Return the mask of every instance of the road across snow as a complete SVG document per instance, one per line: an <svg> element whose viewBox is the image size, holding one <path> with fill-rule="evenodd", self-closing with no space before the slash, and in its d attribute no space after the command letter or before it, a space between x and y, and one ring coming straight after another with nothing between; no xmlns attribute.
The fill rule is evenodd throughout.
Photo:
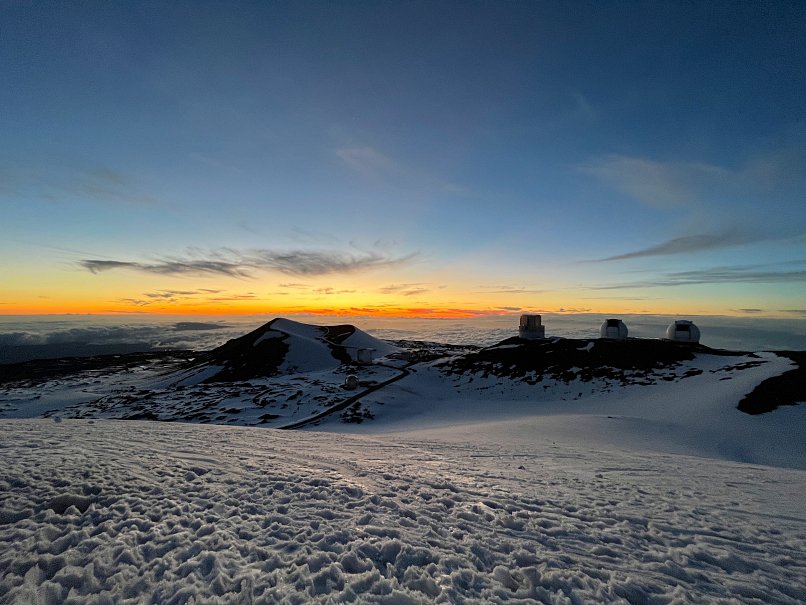
<svg viewBox="0 0 806 605"><path fill-rule="evenodd" d="M584 441L519 440L517 444L453 433L448 429L373 437L149 422L0 420L0 603L322 603L355 602L397 604L420 603L803 603L806 599L806 522L801 499L806 490L806 472L668 454L599 448Z"/></svg>

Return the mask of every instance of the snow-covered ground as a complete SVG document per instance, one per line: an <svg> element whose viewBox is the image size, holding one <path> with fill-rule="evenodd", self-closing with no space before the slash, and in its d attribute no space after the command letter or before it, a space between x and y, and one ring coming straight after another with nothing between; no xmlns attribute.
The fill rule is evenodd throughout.
<svg viewBox="0 0 806 605"><path fill-rule="evenodd" d="M481 350L416 342L391 346L346 325L316 328L283 319L195 358L121 358L50 376L47 366L20 369L0 386L0 496L0 603L504 603L783 603L806 603L806 405L784 405L760 416L743 413L735 406L759 385L791 371L800 357L680 348L658 341L612 343L555 339L527 345L516 342ZM789 403L799 402L798 372L787 384ZM374 364L357 364L358 349L375 349ZM353 372L359 379L358 389L344 389L344 378ZM294 431L265 428L294 426L317 430ZM117 418L182 421L147 422Z"/></svg>
<svg viewBox="0 0 806 605"><path fill-rule="evenodd" d="M0 517L0 602L5 603L485 603L803 603L806 598L806 522L801 498L806 491L806 472L677 455L598 448L585 442L518 441L514 446L491 435L466 441L467 431L451 435L451 429L394 436L365 436L147 422L18 420L0 422L2 511Z"/></svg>
<svg viewBox="0 0 806 605"><path fill-rule="evenodd" d="M702 356L671 369L663 369L653 380L623 387L604 381L543 381L535 385L494 376L462 375L446 380L443 375L424 370L385 388L383 402L370 407L376 421L356 427L339 425L333 421L321 427L325 430L383 433L428 432L434 427L450 426L449 439L457 434L473 443L488 434L513 446L548 440L573 446L581 442L609 449L673 453L736 461L806 469L806 405L785 406L767 414L752 416L735 409L739 400L762 381L791 369L791 361L770 353L760 353L752 366L744 366L741 357Z"/></svg>
<svg viewBox="0 0 806 605"><path fill-rule="evenodd" d="M221 371L222 365L208 364L165 373L157 366L142 365L128 370L83 372L71 377L0 385L0 418L62 417L67 418L144 419L247 426L286 427L312 419L320 430L342 432L387 433L463 424L470 431L490 432L495 427L511 441L519 434L524 441L548 439L574 444L584 434L584 441L604 447L695 455L744 462L806 469L806 405L783 406L771 413L753 416L735 409L740 400L763 381L792 369L791 360L769 352L747 356L697 354L694 358L649 369L614 372L602 377L585 377L580 367L563 368L555 375L508 376L500 364L482 366L484 370L449 372L443 360L408 363L401 359L381 359L382 365L340 365L311 346L316 353L312 358L316 363L303 373L285 373L230 382L201 382ZM345 377L354 372L361 382L356 390L344 389ZM296 357L299 343L292 343L288 357Z"/></svg>

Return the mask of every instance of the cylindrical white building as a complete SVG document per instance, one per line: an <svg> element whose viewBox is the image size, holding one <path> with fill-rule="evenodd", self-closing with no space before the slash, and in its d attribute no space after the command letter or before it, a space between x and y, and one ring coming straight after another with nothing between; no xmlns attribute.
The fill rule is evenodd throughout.
<svg viewBox="0 0 806 605"><path fill-rule="evenodd" d="M626 325L622 320L615 318L607 319L601 324L600 331L600 338L607 339L626 340L628 336L628 329Z"/></svg>
<svg viewBox="0 0 806 605"><path fill-rule="evenodd" d="M525 339L541 339L545 338L545 327L541 323L541 315L524 314L520 316L519 333L519 337Z"/></svg>
<svg viewBox="0 0 806 605"><path fill-rule="evenodd" d="M700 330L694 323L688 320L676 320L667 328L666 335L667 339L677 342L690 343L695 344L699 342L700 336Z"/></svg>

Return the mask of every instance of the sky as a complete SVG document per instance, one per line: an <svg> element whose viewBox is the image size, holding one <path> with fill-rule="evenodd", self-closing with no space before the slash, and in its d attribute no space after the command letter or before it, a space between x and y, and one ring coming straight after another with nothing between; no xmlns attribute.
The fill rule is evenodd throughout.
<svg viewBox="0 0 806 605"><path fill-rule="evenodd" d="M806 4L799 2L197 2L0 2L0 314L77 313L247 313L462 317L530 311L739 315L806 318Z"/></svg>

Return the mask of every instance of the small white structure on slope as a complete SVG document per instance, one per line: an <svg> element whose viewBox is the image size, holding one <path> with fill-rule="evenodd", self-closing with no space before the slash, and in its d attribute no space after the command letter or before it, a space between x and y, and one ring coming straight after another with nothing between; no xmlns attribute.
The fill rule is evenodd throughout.
<svg viewBox="0 0 806 605"><path fill-rule="evenodd" d="M519 337L525 339L541 339L545 338L545 327L541 323L541 315L524 314L520 316L519 333Z"/></svg>
<svg viewBox="0 0 806 605"><path fill-rule="evenodd" d="M371 364L373 361L373 354L376 349L370 348L359 348L357 351L357 362L361 364Z"/></svg>
<svg viewBox="0 0 806 605"><path fill-rule="evenodd" d="M607 339L626 340L628 336L628 329L626 325L622 320L615 318L606 319L601 325L600 330L600 338Z"/></svg>
<svg viewBox="0 0 806 605"><path fill-rule="evenodd" d="M666 334L666 338L672 341L695 344L699 342L700 336L700 330L694 323L688 320L675 320L667 329Z"/></svg>

